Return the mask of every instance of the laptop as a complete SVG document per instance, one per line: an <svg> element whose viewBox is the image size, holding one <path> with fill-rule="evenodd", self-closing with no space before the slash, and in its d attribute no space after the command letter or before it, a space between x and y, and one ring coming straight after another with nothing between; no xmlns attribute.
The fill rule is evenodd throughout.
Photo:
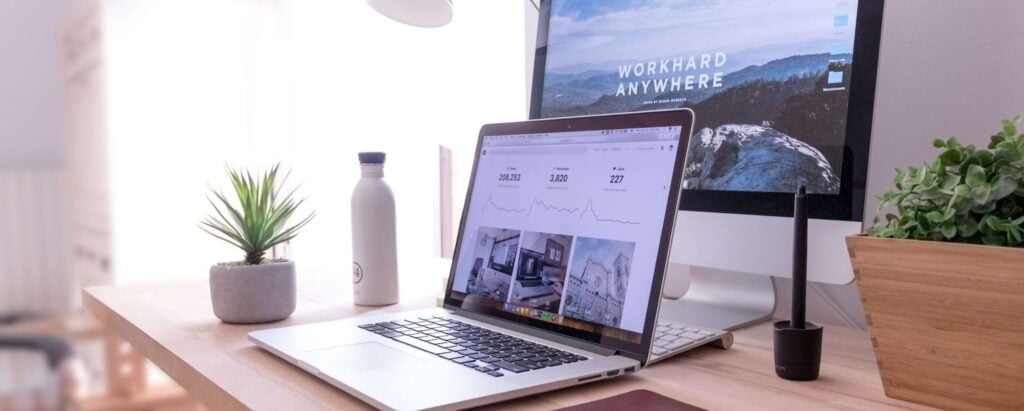
<svg viewBox="0 0 1024 411"><path fill-rule="evenodd" d="M443 307L250 332L249 340L373 406L384 409L451 409L471 407L629 374L668 355L712 341L722 345L729 333L678 324L657 323L658 309L679 200L686 147L692 130L693 112L685 109L483 125L481 131Z"/></svg>

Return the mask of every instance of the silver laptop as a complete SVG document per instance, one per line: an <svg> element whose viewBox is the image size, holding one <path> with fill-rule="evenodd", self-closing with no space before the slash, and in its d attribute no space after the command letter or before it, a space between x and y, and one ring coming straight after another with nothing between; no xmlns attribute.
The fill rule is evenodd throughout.
<svg viewBox="0 0 1024 411"><path fill-rule="evenodd" d="M632 373L650 362L703 343L722 340L726 333L678 324L663 324L656 334L658 308L680 192L685 151L692 129L693 113L686 109L486 125L482 128L443 308L358 318L251 332L248 339L375 407L390 409L446 409L470 407Z"/></svg>

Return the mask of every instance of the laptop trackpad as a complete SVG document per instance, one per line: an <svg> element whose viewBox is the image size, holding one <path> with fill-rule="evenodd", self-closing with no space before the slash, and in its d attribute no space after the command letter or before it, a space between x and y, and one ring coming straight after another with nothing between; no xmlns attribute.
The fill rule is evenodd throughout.
<svg viewBox="0 0 1024 411"><path fill-rule="evenodd" d="M398 365L408 365L421 362L421 359L376 342L364 342L315 350L304 353L302 357L303 361L325 372L337 373L363 372L390 367Z"/></svg>

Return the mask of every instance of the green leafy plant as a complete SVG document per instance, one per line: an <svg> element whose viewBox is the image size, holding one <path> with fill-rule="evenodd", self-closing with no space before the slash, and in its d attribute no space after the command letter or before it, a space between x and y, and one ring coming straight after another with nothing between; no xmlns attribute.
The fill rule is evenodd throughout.
<svg viewBox="0 0 1024 411"><path fill-rule="evenodd" d="M250 171L227 169L238 202L233 204L223 192L210 187L211 194L216 198L216 203L208 194L207 199L217 214L202 218L200 228L215 237L236 246L245 252L244 264L254 265L263 263L265 252L275 246L295 238L301 228L311 221L316 213L311 213L299 222L289 227L287 223L305 199L298 200L294 199L295 188L284 196L280 196L281 188L287 180L287 174L278 181L280 164L277 164L256 179Z"/></svg>
<svg viewBox="0 0 1024 411"><path fill-rule="evenodd" d="M905 171L897 169L894 180L895 188L879 195L879 212L892 205L896 212L877 220L867 233L878 237L962 242L1002 246L1021 246L1024 242L1024 145L1024 133L1018 134L1017 126L1023 118L1019 116L1011 120L1002 120L1002 130L992 136L987 149L977 149L972 145L961 145L955 137L944 140L936 139L932 145L942 151L934 161L921 167L910 167Z"/></svg>

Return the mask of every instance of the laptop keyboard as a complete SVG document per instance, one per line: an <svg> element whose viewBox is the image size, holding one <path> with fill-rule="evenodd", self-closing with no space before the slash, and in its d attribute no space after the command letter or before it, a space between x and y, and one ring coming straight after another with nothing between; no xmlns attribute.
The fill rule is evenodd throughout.
<svg viewBox="0 0 1024 411"><path fill-rule="evenodd" d="M441 316L430 316L412 319L364 324L360 328L411 346L494 377L501 377L507 372L520 373L558 366L563 364L588 360L583 356L577 355Z"/></svg>

